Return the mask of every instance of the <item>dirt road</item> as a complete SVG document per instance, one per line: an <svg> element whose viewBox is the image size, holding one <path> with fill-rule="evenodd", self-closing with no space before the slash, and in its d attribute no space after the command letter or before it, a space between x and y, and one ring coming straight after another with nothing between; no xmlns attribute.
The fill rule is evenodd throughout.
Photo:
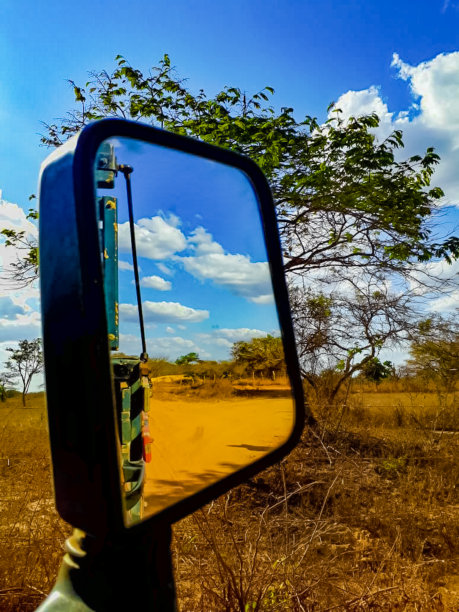
<svg viewBox="0 0 459 612"><path fill-rule="evenodd" d="M150 430L153 441L151 446L152 460L147 465L147 477L145 486L146 516L159 510L251 463L282 443L288 437L293 425L293 402L291 398L258 398L212 401L152 400L150 414Z"/></svg>

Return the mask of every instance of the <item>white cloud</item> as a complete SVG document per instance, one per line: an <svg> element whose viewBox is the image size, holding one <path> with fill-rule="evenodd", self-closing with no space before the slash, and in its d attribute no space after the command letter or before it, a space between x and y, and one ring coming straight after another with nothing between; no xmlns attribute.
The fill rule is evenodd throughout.
<svg viewBox="0 0 459 612"><path fill-rule="evenodd" d="M24 210L16 204L1 199L1 190L0 192L0 226L3 230L4 228L13 229L19 231L25 231L27 236L37 238L38 232L36 225L27 219Z"/></svg>
<svg viewBox="0 0 459 612"><path fill-rule="evenodd" d="M264 337L270 333L263 330L244 328L218 328L209 333L203 333L197 334L198 338L205 343L214 343L223 346L230 347L235 341L249 341L256 337Z"/></svg>
<svg viewBox="0 0 459 612"><path fill-rule="evenodd" d="M0 319L10 319L16 318L17 315L24 314L24 308L17 304L15 304L13 300L9 297L0 297Z"/></svg>
<svg viewBox="0 0 459 612"><path fill-rule="evenodd" d="M185 236L178 228L179 220L175 215L169 215L167 218L160 216L139 219L135 225L135 230L137 253L139 257L143 257L155 260L161 260L169 258L176 253L185 249L187 244ZM119 248L121 252L132 252L130 237L129 222L119 224L118 230L119 236Z"/></svg>
<svg viewBox="0 0 459 612"><path fill-rule="evenodd" d="M416 122L431 128L437 128L441 130L450 130L454 139L458 142L459 130L459 110L457 102L459 90L459 51L447 54L439 54L434 59L412 66L402 60L397 53L393 54L392 64L399 72L398 76L403 80L409 82L412 94L419 101L420 113Z"/></svg>
<svg viewBox="0 0 459 612"><path fill-rule="evenodd" d="M26 212L16 204L0 199L0 229L10 229L19 232L24 232L24 240L36 241L38 236L38 231L37 226L26 218ZM8 270L17 259L23 255L23 251L21 251L12 246L5 246L5 238L0 235L0 265L3 273Z"/></svg>
<svg viewBox="0 0 459 612"><path fill-rule="evenodd" d="M442 296L437 299L432 301L429 306L429 311L440 312L449 312L453 311L458 308L459 304L459 289L452 292L451 294Z"/></svg>
<svg viewBox="0 0 459 612"><path fill-rule="evenodd" d="M169 326L166 327L166 332L171 334L175 333L175 332L174 328L173 328Z"/></svg>
<svg viewBox="0 0 459 612"><path fill-rule="evenodd" d="M220 244L214 241L211 234L201 226L199 226L193 231L188 239L190 245L197 255L204 255L213 253L224 254L224 249Z"/></svg>
<svg viewBox="0 0 459 612"><path fill-rule="evenodd" d="M168 323L186 322L191 323L200 322L210 317L208 310L199 310L188 307L176 302L159 302L143 301L143 314L145 322ZM119 308L121 321L132 322L138 322L138 310L136 305L130 304L120 304Z"/></svg>
<svg viewBox="0 0 459 612"><path fill-rule="evenodd" d="M197 345L191 340L177 336L172 337L165 337L146 339L151 347L153 347L156 352L158 349L170 352L187 350L189 351L198 349Z"/></svg>
<svg viewBox="0 0 459 612"><path fill-rule="evenodd" d="M136 226L137 247L139 255L153 259L173 259L174 264L181 262L188 273L203 281L208 280L225 287L237 295L259 304L273 302L271 280L268 262L252 262L247 255L225 253L223 248L203 226L196 227L187 238L178 228L180 221L177 216L171 215L166 219L162 216L157 216L150 219L140 219ZM171 289L171 283L160 277L153 275L142 280L143 286L165 291ZM129 228L127 223L119 225L120 250L130 250ZM163 274L171 276L174 270L160 260L156 264ZM180 257L177 254L189 247L193 255Z"/></svg>
<svg viewBox="0 0 459 612"><path fill-rule="evenodd" d="M118 266L120 270L124 270L133 271L134 269L133 265L130 263L125 261L119 260L118 265Z"/></svg>
<svg viewBox="0 0 459 612"><path fill-rule="evenodd" d="M132 356L139 356L141 352L142 348L141 339L140 335L130 334L126 334L120 333L119 340L119 351L127 355Z"/></svg>
<svg viewBox="0 0 459 612"><path fill-rule="evenodd" d="M140 279L140 283L143 287L155 289L161 291L167 291L171 290L172 286L171 282L164 279L155 275L151 275L153 276L144 277Z"/></svg>
<svg viewBox="0 0 459 612"><path fill-rule="evenodd" d="M156 263L156 267L164 274L167 276L173 276L174 274L174 270L171 269L163 263L159 262L161 263Z"/></svg>
<svg viewBox="0 0 459 612"><path fill-rule="evenodd" d="M440 186L445 192L445 203L459 206L459 174L456 170L459 166L459 103L459 51L447 54L440 54L431 60L413 66L404 61L397 53L393 54L392 66L396 69L398 77L408 83L413 100L411 106L398 113L390 112L378 88L373 86L361 91L348 91L337 100L336 107L343 109L344 118L376 111L381 117L381 125L376 131L378 137L385 138L393 129L403 129L405 148L398 152L399 158L406 158L415 154L422 154L428 146L433 146L442 159L434 174L432 184Z"/></svg>
<svg viewBox="0 0 459 612"><path fill-rule="evenodd" d="M198 352L200 356L205 357L205 351L200 351L198 346L191 340L179 336L159 337L147 337L146 340L148 352L151 358L156 355L164 356L173 361L179 356L192 351ZM120 351L127 354L138 355L140 351L140 338L131 334L120 334Z"/></svg>
<svg viewBox="0 0 459 612"><path fill-rule="evenodd" d="M336 104L336 108L342 109L343 114L343 118L376 112L380 118L380 127L378 131L378 136L385 137L393 130L393 113L389 112L387 105L381 98L379 87L372 85L368 89L357 91L349 91L341 95ZM332 115L333 111L329 114Z"/></svg>
<svg viewBox="0 0 459 612"><path fill-rule="evenodd" d="M443 260L418 264L410 280L410 288L418 294L421 295L432 293L435 287L439 287L445 295L442 297L446 298L457 285L459 278L459 260L455 260L450 264Z"/></svg>
<svg viewBox="0 0 459 612"><path fill-rule="evenodd" d="M163 355L172 361L182 354L194 351L204 356L203 351L199 352L199 348L193 340L183 338L179 336L157 337L150 337L147 333L146 341L148 353L150 357L157 355ZM120 351L129 355L139 355L141 350L141 342L140 337L133 334L120 334Z"/></svg>
<svg viewBox="0 0 459 612"><path fill-rule="evenodd" d="M272 293L270 294L262 295L250 298L248 299L253 302L257 304L273 304L274 302L274 294Z"/></svg>
<svg viewBox="0 0 459 612"><path fill-rule="evenodd" d="M12 264L22 257L24 252L12 246L5 246L5 238L0 235L0 291L5 297L0 298L0 339L9 342L14 342L24 339L32 339L41 335L40 313L30 305L29 301L33 303L39 299L38 283L36 282L24 288L18 289L14 287L14 282L8 279L8 271ZM11 229L18 232L24 232L24 239L36 242L38 234L38 230L35 224L28 220L23 209L16 204L2 200L0 190L0 229Z"/></svg>
<svg viewBox="0 0 459 612"><path fill-rule="evenodd" d="M211 280L216 284L225 287L237 295L252 299L272 295L272 289L268 262L251 262L249 257L241 254L229 254L209 253L211 254L194 257L186 257L182 258L185 270L200 280Z"/></svg>
<svg viewBox="0 0 459 612"><path fill-rule="evenodd" d="M26 314L17 314L11 316L0 318L0 338L4 341L18 341L22 339L32 339L41 336L41 316L39 312L33 311Z"/></svg>

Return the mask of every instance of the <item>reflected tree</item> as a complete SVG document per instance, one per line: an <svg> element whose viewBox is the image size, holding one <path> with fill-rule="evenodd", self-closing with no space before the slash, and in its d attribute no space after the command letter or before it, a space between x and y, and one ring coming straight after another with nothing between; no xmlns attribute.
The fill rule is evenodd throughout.
<svg viewBox="0 0 459 612"><path fill-rule="evenodd" d="M243 365L248 373L254 376L257 375L262 377L275 379L277 374L285 374L285 361L282 340L280 337L275 337L268 335L266 337L258 338L254 338L248 342L240 341L233 344L232 351L232 355L235 363Z"/></svg>
<svg viewBox="0 0 459 612"><path fill-rule="evenodd" d="M199 360L199 355L195 352L191 352L187 354L180 357L176 359L175 364L180 366L184 365L188 365L192 363L200 361Z"/></svg>

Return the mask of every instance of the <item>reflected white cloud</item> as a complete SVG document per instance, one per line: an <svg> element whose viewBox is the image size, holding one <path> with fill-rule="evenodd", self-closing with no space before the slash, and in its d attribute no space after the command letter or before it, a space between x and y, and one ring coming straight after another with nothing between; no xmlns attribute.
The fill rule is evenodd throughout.
<svg viewBox="0 0 459 612"><path fill-rule="evenodd" d="M157 263L156 262L156 266L161 272L167 276L173 276L175 272L176 271L172 269L161 262Z"/></svg>
<svg viewBox="0 0 459 612"><path fill-rule="evenodd" d="M173 361L185 352L198 351L199 347L192 340L178 336L170 336L157 338L146 336L148 352L150 357L159 356L164 356ZM120 334L120 351L128 355L138 355L141 349L139 337L133 334Z"/></svg>
<svg viewBox="0 0 459 612"><path fill-rule="evenodd" d="M275 302L273 293L269 293L271 294L262 295L254 297L249 298L250 301L257 304L274 304L274 301Z"/></svg>
<svg viewBox="0 0 459 612"><path fill-rule="evenodd" d="M188 242L195 255L180 258L186 271L200 280L210 280L216 284L227 288L235 294L246 298L256 303L272 303L273 299L269 267L268 262L252 262L248 255L225 253L224 249L203 226L199 226L189 235Z"/></svg>
<svg viewBox="0 0 459 612"><path fill-rule="evenodd" d="M251 299L272 294L269 266L267 262L251 262L249 257L241 254L227 254L211 252L211 253L194 257L182 257L181 260L186 271L201 280L209 280L218 285L225 287L237 295Z"/></svg>
<svg viewBox="0 0 459 612"><path fill-rule="evenodd" d="M144 287L149 288L155 289L161 291L167 291L171 290L172 286L171 282L166 280L161 277L154 275L151 276L140 278L140 285Z"/></svg>
<svg viewBox="0 0 459 612"><path fill-rule="evenodd" d="M147 339L150 352L167 351L169 355L173 354L175 358L184 351L198 351L199 347L192 340L180 337L180 336L163 337Z"/></svg>
<svg viewBox="0 0 459 612"><path fill-rule="evenodd" d="M121 261L121 259L118 263L119 270L124 270L133 271L134 269L133 265L130 263L125 261Z"/></svg>
<svg viewBox="0 0 459 612"><path fill-rule="evenodd" d="M171 276L175 273L173 267L181 263L185 271L201 281L210 281L229 290L234 294L245 298L257 304L273 303L273 298L269 266L267 262L252 262L249 256L241 254L225 252L223 246L214 240L212 234L200 225L187 236L179 229L181 221L177 216L172 214L167 217L159 215L151 218L142 218L135 225L137 250L140 257L156 260L169 260L167 265L162 261L157 261L156 266L164 275ZM170 290L172 286L170 282L156 275L152 275L141 279L142 286L163 291ZM119 225L119 250L129 252L131 247L128 222ZM191 251L192 255L178 256L186 249ZM131 269L130 265L123 262L122 269Z"/></svg>
<svg viewBox="0 0 459 612"><path fill-rule="evenodd" d="M190 308L177 302L153 302L148 300L143 302L143 314L145 322L166 323L187 322L192 323L201 322L209 317L209 311ZM138 322L138 312L137 305L131 304L120 304L119 310L121 322Z"/></svg>
<svg viewBox="0 0 459 612"><path fill-rule="evenodd" d="M156 216L149 218L141 218L135 224L135 229L137 252L140 257L156 260L164 260L185 249L188 244L184 235L177 226L179 221L175 215L169 215L168 217ZM119 239L119 250L122 252L131 252L131 245L129 223L125 222L118 225Z"/></svg>
<svg viewBox="0 0 459 612"><path fill-rule="evenodd" d="M148 352L150 357L160 356L173 361L182 354L194 351L199 353L200 357L205 358L208 354L204 351L200 350L200 348L193 340L184 338L179 336L157 337L149 337L148 334L146 339ZM140 338L132 334L120 334L120 351L128 355L137 356L140 352Z"/></svg>
<svg viewBox="0 0 459 612"><path fill-rule="evenodd" d="M222 246L214 240L211 234L203 227L199 225L191 234L188 239L189 244L196 254L197 255L206 255L212 253L223 254L224 250Z"/></svg>
<svg viewBox="0 0 459 612"><path fill-rule="evenodd" d="M196 336L201 341L205 343L214 343L221 346L230 347L234 342L241 341L249 341L256 337L265 337L269 332L263 330L246 328L236 328L232 329L228 328L218 328L209 333L201 333Z"/></svg>

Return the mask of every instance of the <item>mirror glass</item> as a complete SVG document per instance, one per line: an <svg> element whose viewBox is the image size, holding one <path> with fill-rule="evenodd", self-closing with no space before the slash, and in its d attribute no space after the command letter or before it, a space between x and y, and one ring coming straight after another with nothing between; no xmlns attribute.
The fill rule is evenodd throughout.
<svg viewBox="0 0 459 612"><path fill-rule="evenodd" d="M95 176L107 313L120 435L120 457L127 525L146 518L237 471L279 447L288 438L294 425L294 406L290 383L287 377L278 320L257 197L248 177L240 170L215 161L133 139L112 138L101 145L96 161ZM129 198L132 205L132 220L129 213Z"/></svg>

